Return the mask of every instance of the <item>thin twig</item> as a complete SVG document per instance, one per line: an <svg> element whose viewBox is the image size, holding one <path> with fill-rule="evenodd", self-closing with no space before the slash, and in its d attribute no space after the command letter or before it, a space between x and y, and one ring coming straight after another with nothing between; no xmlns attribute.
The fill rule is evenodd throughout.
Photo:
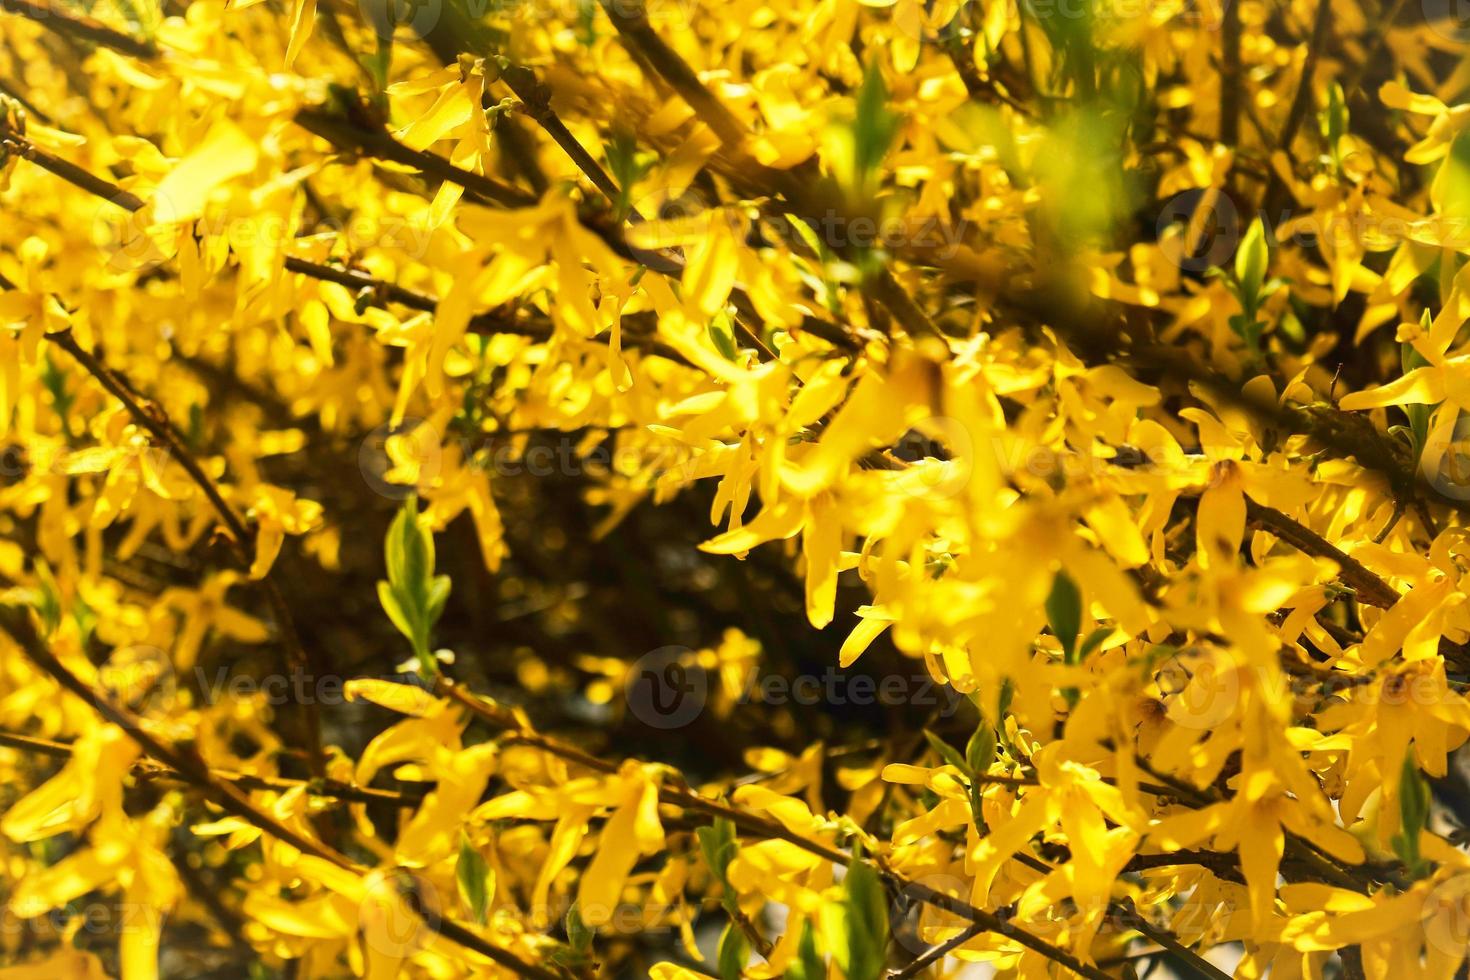
<svg viewBox="0 0 1470 980"><path fill-rule="evenodd" d="M1222 59L1220 103L1219 139L1221 143L1233 147L1239 143L1239 126L1242 92L1242 66L1241 55L1242 27L1240 11L1242 0L1221 0L1224 7L1221 28Z"/></svg>
<svg viewBox="0 0 1470 980"><path fill-rule="evenodd" d="M511 207L529 207L537 203L534 196L491 177L458 167L437 154L412 149L395 139L385 130L355 126L348 120L331 113L320 107L309 107L296 112L295 123L336 146L359 149L374 157L413 167L441 181L460 184L472 198Z"/></svg>
<svg viewBox="0 0 1470 980"><path fill-rule="evenodd" d="M875 866L900 894L950 912L987 931L1011 940L1093 980L1113 980L1107 973L1089 965L1002 917L910 879L879 861ZM798 835L779 822L708 797L684 787L661 785L658 790L659 802L725 819L742 831L766 839L780 839L836 864L849 865L853 856L835 846ZM531 746L591 770L607 774L616 773L619 767L570 745L526 729L514 713L471 693L452 681L440 677L434 692L456 702L493 727L508 733L502 738L506 743ZM1187 960L1208 974L1203 959L1186 949Z"/></svg>
<svg viewBox="0 0 1470 980"><path fill-rule="evenodd" d="M1332 5L1330 0L1319 0L1299 82L1276 147L1289 156L1298 130L1305 119L1312 97L1312 86L1318 63L1328 35ZM1284 201L1287 186L1278 173L1273 170L1272 179L1265 193L1263 209L1269 220L1274 221Z"/></svg>
<svg viewBox="0 0 1470 980"><path fill-rule="evenodd" d="M127 381L92 352L82 347L68 328L46 336L49 340L64 350L94 377L106 391L122 403L136 423L148 432L156 444L161 445L186 473L207 499L231 537L231 546L241 567L250 568L255 534L227 501L189 449L160 406L155 403L142 404ZM299 673L317 677L325 676L325 665L304 647L295 628L294 620L277 584L268 573L258 580L269 605L285 650L289 667ZM325 776L325 754L322 746L320 710L315 699L304 699L301 705L305 722L308 758L313 776Z"/></svg>
<svg viewBox="0 0 1470 980"><path fill-rule="evenodd" d="M245 791L259 790L281 792L304 788L309 795L320 798L365 803L386 803L406 808L414 808L422 804L425 794L365 787L335 779L302 780L235 772L212 767L210 771L214 778L231 783ZM67 760L73 755L74 746L69 743L4 731L0 731L0 746ZM133 776L141 780L186 780L183 775L170 768L145 763L134 766Z"/></svg>
<svg viewBox="0 0 1470 980"><path fill-rule="evenodd" d="M370 871L323 843L304 836L256 804L232 783L218 781L196 751L168 742L145 727L139 718L102 691L91 687L68 668L40 639L29 619L29 612L11 607L0 611L0 626L42 671L94 708L103 718L122 729L152 758L168 766L220 808L298 850L361 876ZM499 965L534 980L565 980L560 973L524 960L509 950L496 946L462 924L428 912L421 916L426 927L447 939L484 956Z"/></svg>
<svg viewBox="0 0 1470 980"><path fill-rule="evenodd" d="M933 946L901 970L890 972L887 980L908 980L924 970L974 938L983 931L979 925L973 924L943 943Z"/></svg>

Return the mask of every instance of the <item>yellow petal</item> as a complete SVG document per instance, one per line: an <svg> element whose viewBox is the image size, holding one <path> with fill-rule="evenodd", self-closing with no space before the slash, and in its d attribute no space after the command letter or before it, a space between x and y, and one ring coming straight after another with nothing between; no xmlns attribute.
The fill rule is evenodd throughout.
<svg viewBox="0 0 1470 980"><path fill-rule="evenodd" d="M301 49L312 34L317 4L317 0L293 0L293 6L289 41L285 58L285 64L288 69L292 66Z"/></svg>
<svg viewBox="0 0 1470 980"><path fill-rule="evenodd" d="M237 125L228 120L221 120L212 127L200 145L176 165L173 171L158 184L153 196L153 210L155 221L160 224L171 224L201 217L212 192L227 181L253 171L257 161L257 146Z"/></svg>
<svg viewBox="0 0 1470 980"><path fill-rule="evenodd" d="M422 717L430 713L441 702L423 689L416 686L372 679L352 679L344 685L344 694L348 701L365 700L396 712L416 717Z"/></svg>
<svg viewBox="0 0 1470 980"><path fill-rule="evenodd" d="M738 268L737 246L729 222L717 218L709 222L709 233L694 246L683 274L682 281L685 302L705 318L711 317L725 305L736 279Z"/></svg>
<svg viewBox="0 0 1470 980"><path fill-rule="evenodd" d="M805 594L807 615L812 626L818 629L826 627L833 619L842 535L842 528L836 507L829 494L823 493L812 499L802 541L806 570Z"/></svg>
<svg viewBox="0 0 1470 980"><path fill-rule="evenodd" d="M1385 385L1367 391L1350 393L1342 398L1338 406L1344 410L1357 410L1405 404L1434 404L1444 400L1445 396L1444 374L1442 369L1430 366L1418 368Z"/></svg>

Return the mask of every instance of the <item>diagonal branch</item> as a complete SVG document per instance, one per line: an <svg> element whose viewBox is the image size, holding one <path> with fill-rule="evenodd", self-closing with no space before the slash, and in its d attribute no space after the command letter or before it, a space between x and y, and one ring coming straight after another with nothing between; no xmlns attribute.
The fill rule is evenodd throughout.
<svg viewBox="0 0 1470 980"><path fill-rule="evenodd" d="M909 878L879 861L874 867L901 894L952 913L981 929L1011 940L1091 980L1111 980L1108 974L1014 924L1009 920ZM780 839L833 863L849 865L854 857L842 849L794 832L781 823L682 786L659 785L658 796L661 803L725 819L746 833L767 839ZM613 775L620 767L570 745L527 729L515 713L472 693L460 685L440 677L434 692L463 706L483 722L504 733L502 742L532 747L596 772ZM1224 976L1166 931L1155 928L1135 912L1127 924L1182 956L1201 973L1218 980ZM1006 781L1007 785L1030 785L1030 780ZM1120 916L1127 910L1117 909Z"/></svg>
<svg viewBox="0 0 1470 980"><path fill-rule="evenodd" d="M150 43L119 31L89 17L69 12L53 5L35 0L0 0L0 10L22 16L77 39L104 46L125 54L144 59L152 59L159 56L159 50Z"/></svg>
<svg viewBox="0 0 1470 980"><path fill-rule="evenodd" d="M155 403L142 404L129 383L92 352L82 347L69 329L46 335L48 339L64 350L95 378L106 391L121 402L134 420L178 463L204 495L228 532L236 559L243 568L250 568L255 534L223 496L215 483L204 471L160 406ZM275 580L267 573L259 581L271 609L291 668L297 672L319 677L325 675L325 665L302 644L289 608ZM308 756L313 776L325 776L325 755L321 740L320 708L314 699L303 699L301 706L305 723Z"/></svg>
<svg viewBox="0 0 1470 980"><path fill-rule="evenodd" d="M134 739L148 756L166 765L218 807L292 847L358 875L368 874L368 870L325 844L301 834L259 806L234 785L217 779L196 751L169 742L148 729L137 715L80 679L45 644L36 633L27 612L13 607L0 611L0 627L40 669ZM560 973L524 960L510 951L495 945L459 922L431 914L421 916L426 927L447 939L480 954L503 967L532 980L565 980Z"/></svg>
<svg viewBox="0 0 1470 980"><path fill-rule="evenodd" d="M950 939L929 949L902 969L888 973L888 980L909 980L977 936L983 931L979 925L973 924Z"/></svg>
<svg viewBox="0 0 1470 980"><path fill-rule="evenodd" d="M303 780L258 775L211 768L210 772L214 779L232 784L244 791L266 791L283 792L304 787L309 795L323 799L362 803L383 803L406 808L416 808L422 804L426 794L373 788L335 779ZM73 746L69 743L4 731L0 731L0 746L60 759L70 759L73 753ZM140 780L167 780L188 782L177 770L146 763L134 765L133 775Z"/></svg>
<svg viewBox="0 0 1470 980"><path fill-rule="evenodd" d="M1360 602L1387 610L1399 600L1400 594L1389 584L1357 560L1339 549L1320 535L1278 510L1258 503L1247 497L1247 518L1248 522L1271 533L1304 553L1330 559L1339 566L1339 575L1345 583L1354 589Z"/></svg>

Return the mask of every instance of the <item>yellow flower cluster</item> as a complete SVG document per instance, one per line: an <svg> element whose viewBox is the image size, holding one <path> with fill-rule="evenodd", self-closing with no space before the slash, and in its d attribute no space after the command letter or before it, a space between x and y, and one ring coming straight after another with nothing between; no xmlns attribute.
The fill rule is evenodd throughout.
<svg viewBox="0 0 1470 980"><path fill-rule="evenodd" d="M84 10L44 0L0 1L0 288L0 978L222 976L817 978L948 976L980 963L1004 977L1129 977L1154 966L1210 977L1454 978L1470 953L1470 786L1455 753L1470 735L1470 481L1463 450L1470 403L1470 60L1454 23L1360 0L795 0L568 0L558 3L128 0ZM851 745L733 744L744 769L693 770L604 736L551 737L533 725L570 670L524 649L514 692L476 693L473 633L436 645L521 555L524 474L570 476L598 523L585 537L537 527L548 548L598 552L636 514L693 496L710 519L696 538L624 557L623 573L672 547L689 563L772 560L773 576L793 572L794 646L835 630L832 682L780 688L799 704L858 701L855 667L909 663L952 709ZM749 705L766 652L743 599L741 626L712 614L697 649L574 649L578 710L666 729L728 720ZM362 621L350 641L315 625L302 566ZM228 696L208 684L225 651L243 658ZM550 432L572 450L548 464L535 440ZM477 561L440 561L461 530ZM576 594L545 603L569 621Z"/></svg>

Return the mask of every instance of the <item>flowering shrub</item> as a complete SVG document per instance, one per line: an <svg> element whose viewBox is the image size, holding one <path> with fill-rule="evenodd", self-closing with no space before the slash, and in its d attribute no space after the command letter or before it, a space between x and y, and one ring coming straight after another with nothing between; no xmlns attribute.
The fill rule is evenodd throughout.
<svg viewBox="0 0 1470 980"><path fill-rule="evenodd" d="M1470 139L1464 35L1446 10L1347 0L933 0L418 2L131 0L91 8L2 0L0 90L5 216L0 237L0 977L723 977L872 980L986 969L1002 977L1456 977L1470 952L1470 788L1456 752L1470 734L1470 476L1463 444L1470 432Z"/></svg>

